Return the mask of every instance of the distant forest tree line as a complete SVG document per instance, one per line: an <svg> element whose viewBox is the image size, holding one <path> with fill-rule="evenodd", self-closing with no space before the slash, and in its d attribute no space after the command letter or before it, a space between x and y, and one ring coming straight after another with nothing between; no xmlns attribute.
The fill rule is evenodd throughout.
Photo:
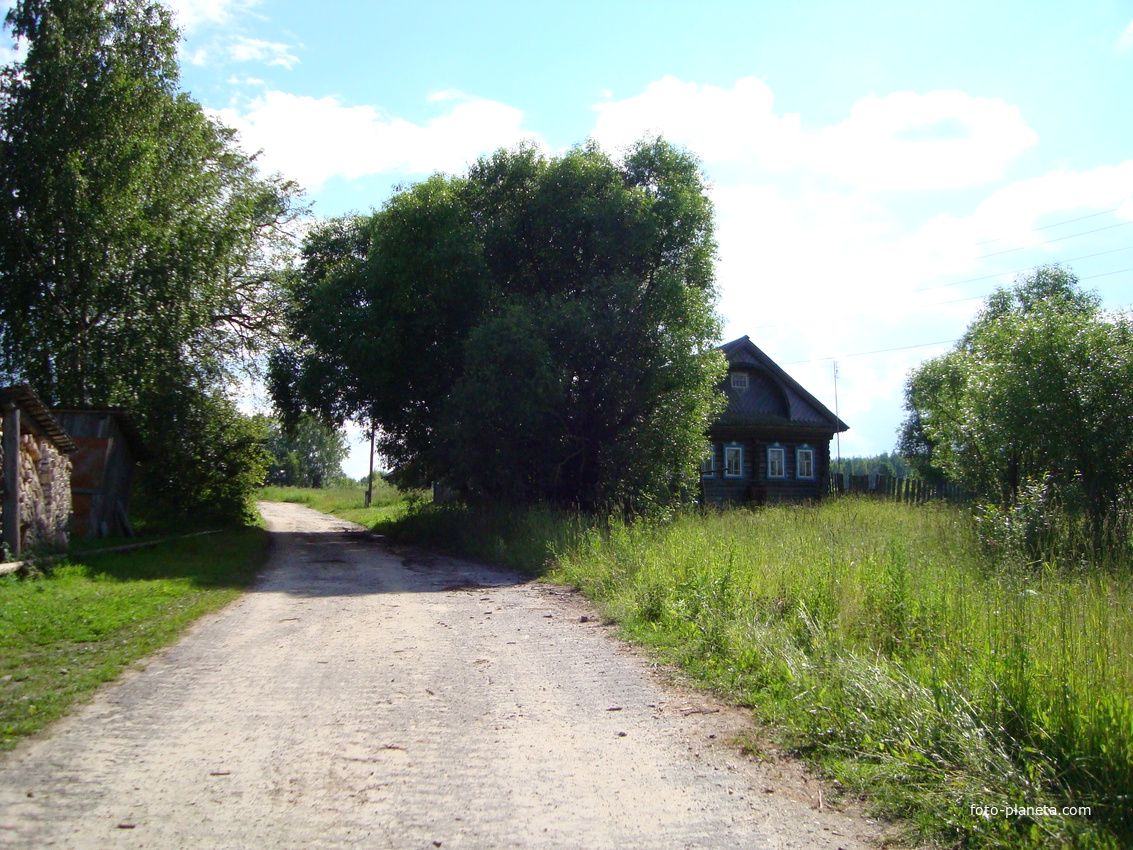
<svg viewBox="0 0 1133 850"><path fill-rule="evenodd" d="M915 477L915 473L908 460L897 452L889 453L884 452L876 456L854 457L843 458L839 460L833 459L830 465L831 474L872 475L893 476L903 478Z"/></svg>

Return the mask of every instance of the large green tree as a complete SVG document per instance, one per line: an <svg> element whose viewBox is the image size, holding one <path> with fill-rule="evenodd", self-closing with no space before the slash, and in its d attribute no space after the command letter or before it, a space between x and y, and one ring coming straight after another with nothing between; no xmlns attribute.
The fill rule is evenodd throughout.
<svg viewBox="0 0 1133 850"><path fill-rule="evenodd" d="M29 382L52 404L120 404L136 409L155 460L148 471L152 484L188 509L219 485L204 479L228 473L204 465L218 439L234 453L250 443L225 396L233 368L271 335L278 320L280 303L275 268L287 224L297 210L297 187L278 178L261 179L253 160L237 148L232 132L208 117L179 86L176 31L164 6L149 0L20 0L5 19L13 35L26 41L27 57L0 70L0 367L11 377ZM174 472L187 467L198 471L189 482ZM212 419L207 437L194 423Z"/></svg>
<svg viewBox="0 0 1133 850"><path fill-rule="evenodd" d="M1071 271L1047 265L1020 279L1014 287L994 292L953 351L926 362L911 374L906 385L907 416L900 445L914 463L957 480L1004 510L1027 504L1037 511L1060 511L1085 523L1096 552L1124 545L1133 494L1133 321L1128 314L1107 314L1094 294L1083 291Z"/></svg>
<svg viewBox="0 0 1133 850"><path fill-rule="evenodd" d="M353 416L378 424L386 457L421 478L444 478L474 498L601 507L639 507L673 498L692 478L707 424L719 402L714 389L723 361L713 347L720 329L715 309L713 215L697 160L659 139L637 144L616 160L592 143L551 158L527 146L482 159L463 177L438 176L400 192L373 216L329 223L308 241L295 287L295 345L275 358L274 391L283 408L306 406L333 418Z"/></svg>

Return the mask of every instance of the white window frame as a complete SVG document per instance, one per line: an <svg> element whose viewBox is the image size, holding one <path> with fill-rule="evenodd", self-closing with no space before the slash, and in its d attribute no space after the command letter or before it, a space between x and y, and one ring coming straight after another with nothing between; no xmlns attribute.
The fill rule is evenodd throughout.
<svg viewBox="0 0 1133 850"><path fill-rule="evenodd" d="M724 445L724 478L743 478L744 463L743 454L743 446L738 444ZM735 468L730 460L735 457Z"/></svg>
<svg viewBox="0 0 1133 850"><path fill-rule="evenodd" d="M701 468L701 475L705 478L712 478L716 476L715 460L716 452L715 445L712 445L702 459Z"/></svg>
<svg viewBox="0 0 1133 850"><path fill-rule="evenodd" d="M786 470L786 449L781 445L776 443L768 446L767 451L767 477L770 479L784 479L787 477ZM775 473L776 465L778 462L779 472Z"/></svg>
<svg viewBox="0 0 1133 850"><path fill-rule="evenodd" d="M804 480L813 480L816 478L815 471L815 452L814 448L807 445L796 447L796 478ZM809 474L804 474L804 456L808 458L807 463L809 466Z"/></svg>
<svg viewBox="0 0 1133 850"><path fill-rule="evenodd" d="M730 377L731 379L731 387L735 389L747 389L749 386L749 375L745 372L732 372Z"/></svg>

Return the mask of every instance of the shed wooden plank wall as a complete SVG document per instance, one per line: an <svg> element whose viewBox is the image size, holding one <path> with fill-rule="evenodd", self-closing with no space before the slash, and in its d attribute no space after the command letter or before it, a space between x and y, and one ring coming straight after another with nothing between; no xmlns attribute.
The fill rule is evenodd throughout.
<svg viewBox="0 0 1133 850"><path fill-rule="evenodd" d="M122 523L119 507L123 513L129 503L133 483L134 459L127 440L114 414L108 411L57 411L56 416L79 447L73 456L74 464L72 491L74 502L74 532L78 535L93 535L130 533Z"/></svg>

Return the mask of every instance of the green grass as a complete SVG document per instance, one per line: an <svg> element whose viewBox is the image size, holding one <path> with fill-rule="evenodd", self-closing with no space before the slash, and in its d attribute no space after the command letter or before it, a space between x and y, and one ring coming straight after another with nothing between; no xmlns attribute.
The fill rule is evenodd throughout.
<svg viewBox="0 0 1133 850"><path fill-rule="evenodd" d="M39 575L0 577L0 750L12 748L20 737L32 734L65 714L76 703L86 698L99 685L116 677L127 665L174 640L194 619L229 602L254 579L267 556L267 534L260 528L247 528L165 542L158 546L126 553L73 556Z"/></svg>
<svg viewBox="0 0 1133 850"><path fill-rule="evenodd" d="M666 524L603 524L536 511L517 516L438 508L419 510L386 528L387 533L513 564L583 588L632 637L686 668L698 680L752 706L768 726L782 730L783 741L855 792L865 792L878 810L904 820L916 836L969 847L1133 846L1133 584L1128 575L1052 564L1024 570L986 559L966 512L949 505L914 506L846 497L819 505L683 515ZM1090 806L1089 817L981 817L972 806Z"/></svg>

